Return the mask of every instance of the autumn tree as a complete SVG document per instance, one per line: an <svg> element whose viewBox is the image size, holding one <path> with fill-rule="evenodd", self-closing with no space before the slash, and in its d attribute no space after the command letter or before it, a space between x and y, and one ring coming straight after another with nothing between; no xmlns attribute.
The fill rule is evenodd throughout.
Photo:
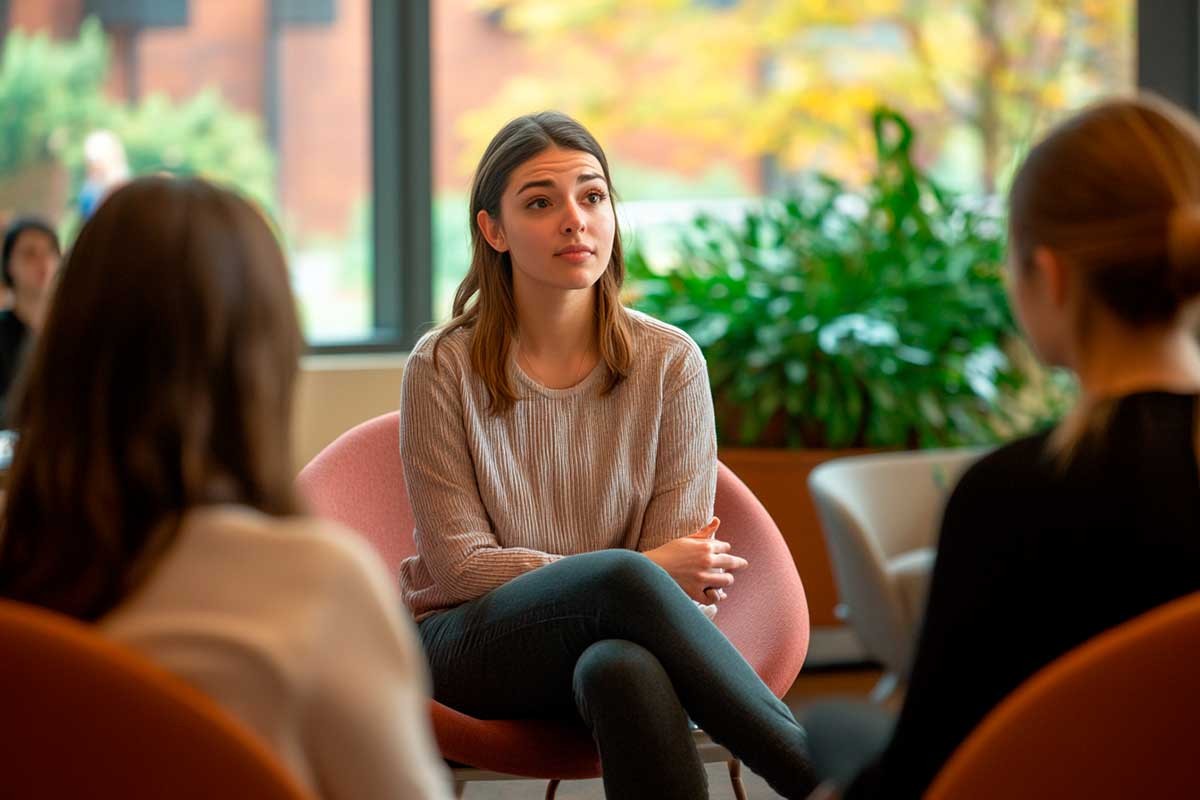
<svg viewBox="0 0 1200 800"><path fill-rule="evenodd" d="M900 109L921 128L922 159L932 164L953 150L955 164L969 164L971 174L954 176L961 185L992 192L1030 139L1061 113L1105 92L1131 83L1133 1L1125 0L656 0L475 0L509 32L526 40L536 65L529 73L503 77L493 103L460 119L461 131L477 150L506 118L534 107L558 107L578 116L605 140L621 135L667 137L672 145L661 165L685 169L716 151L769 164L769 175L814 167L853 179L864 175L870 164L869 114L880 103Z"/></svg>

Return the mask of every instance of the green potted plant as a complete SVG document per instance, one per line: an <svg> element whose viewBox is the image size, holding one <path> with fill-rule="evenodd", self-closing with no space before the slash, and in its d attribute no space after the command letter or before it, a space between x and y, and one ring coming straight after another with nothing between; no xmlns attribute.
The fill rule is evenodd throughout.
<svg viewBox="0 0 1200 800"><path fill-rule="evenodd" d="M828 176L814 175L786 196L759 201L737 222L702 214L678 233L667 257L654 263L635 241L627 257L635 306L688 332L705 352L710 373L722 459L751 485L779 522L798 562L804 562L806 587L815 596L814 623L833 623L834 588L805 482L813 466L848 449L953 446L993 442L1024 429L1053 409L1018 399L1036 370L1019 345L1003 287L1004 223L995 211L946 191L912 162L913 129L900 114L881 108L873 114L878 169L861 190Z"/></svg>

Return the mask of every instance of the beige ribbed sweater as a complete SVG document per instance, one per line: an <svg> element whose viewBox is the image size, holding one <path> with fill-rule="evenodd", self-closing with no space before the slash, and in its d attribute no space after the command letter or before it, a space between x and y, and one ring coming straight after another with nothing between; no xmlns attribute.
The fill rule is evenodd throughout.
<svg viewBox="0 0 1200 800"><path fill-rule="evenodd" d="M401 399L400 446L414 518L417 554L401 564L402 597L417 619L478 597L520 575L568 555L616 547L645 551L702 528L712 516L716 477L716 438L705 362L697 346L681 330L633 311L633 363L629 377L607 396L600 395L605 374L602 362L575 387L557 390L542 386L511 361L510 370L519 399L513 409L500 417L488 413L486 387L469 366L469 331L460 329L443 339L436 370L433 361L434 332L421 339L406 362Z"/></svg>
<svg viewBox="0 0 1200 800"><path fill-rule="evenodd" d="M211 506L188 512L178 538L140 589L98 623L102 634L137 650L205 692L269 744L302 784L321 800L363 800L367 798L450 799L450 776L434 745L428 717L429 677L411 621L401 612L393 583L380 559L360 537L331 522L304 517L276 518L239 506Z"/></svg>

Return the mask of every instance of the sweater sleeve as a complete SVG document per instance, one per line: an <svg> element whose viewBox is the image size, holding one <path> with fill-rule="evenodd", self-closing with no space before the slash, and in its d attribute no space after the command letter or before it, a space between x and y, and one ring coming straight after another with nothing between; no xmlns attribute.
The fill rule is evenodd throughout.
<svg viewBox="0 0 1200 800"><path fill-rule="evenodd" d="M518 576L563 557L528 548L502 547L495 535L477 484L473 460L469 449L461 389L449 355L443 350L439 365L435 366L429 347L410 355L403 374L400 413L400 447L408 492L416 524L414 535L417 552L438 589L451 603L460 603L480 596Z"/></svg>
<svg viewBox="0 0 1200 800"><path fill-rule="evenodd" d="M644 516L638 551L648 551L676 538L692 534L706 525L712 517L717 473L717 450L713 408L705 361L698 347L689 340L687 349L673 371L679 377L667 386L664 393L656 455L653 493Z"/></svg>
<svg viewBox="0 0 1200 800"><path fill-rule="evenodd" d="M437 751L430 729L429 679L411 621L402 616L400 598L377 557L363 546L349 549L356 556L347 560L333 584L320 631L321 645L311 666L308 701L303 711L303 740L321 797L331 800L357 800L361 798L421 798L425 800L450 800L451 779Z"/></svg>

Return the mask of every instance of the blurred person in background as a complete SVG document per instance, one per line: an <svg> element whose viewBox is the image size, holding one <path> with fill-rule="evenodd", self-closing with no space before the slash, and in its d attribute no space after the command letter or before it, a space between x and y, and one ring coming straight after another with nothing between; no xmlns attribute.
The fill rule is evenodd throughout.
<svg viewBox="0 0 1200 800"><path fill-rule="evenodd" d="M8 427L6 408L9 390L21 364L28 343L41 329L61 257L61 250L57 234L48 222L34 217L24 217L13 220L4 234L0 278L12 294L12 306L0 312L0 428Z"/></svg>
<svg viewBox="0 0 1200 800"><path fill-rule="evenodd" d="M101 129L89 133L84 142L85 180L79 195L79 209L81 217L85 220L93 214L98 206L110 192L130 179L130 172L125 149L119 138L112 131Z"/></svg>

